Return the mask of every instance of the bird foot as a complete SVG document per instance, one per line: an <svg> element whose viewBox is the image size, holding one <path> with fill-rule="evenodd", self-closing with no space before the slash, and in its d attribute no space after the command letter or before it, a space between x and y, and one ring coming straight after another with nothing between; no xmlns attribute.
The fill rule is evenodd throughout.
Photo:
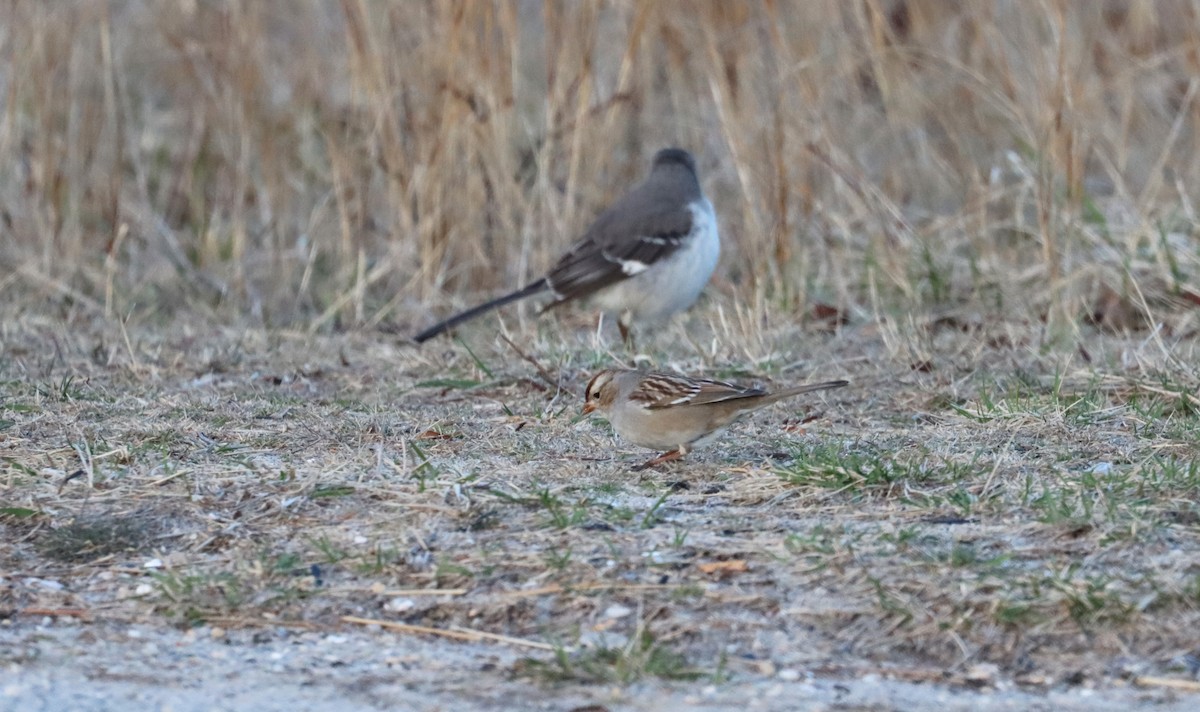
<svg viewBox="0 0 1200 712"><path fill-rule="evenodd" d="M643 471L654 467L661 464L678 460L684 456L686 452L678 448L662 454L633 468L633 471Z"/></svg>

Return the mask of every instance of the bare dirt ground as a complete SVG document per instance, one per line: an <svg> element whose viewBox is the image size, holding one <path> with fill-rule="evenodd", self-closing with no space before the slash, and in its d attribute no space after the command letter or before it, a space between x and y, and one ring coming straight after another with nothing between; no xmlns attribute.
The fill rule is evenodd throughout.
<svg viewBox="0 0 1200 712"><path fill-rule="evenodd" d="M546 322L524 327L520 348L493 337L495 323L417 349L379 332L317 336L181 322L127 328L108 322L13 312L4 319L0 417L0 648L11 709L115 709L133 701L169 709L517 709L817 708L840 709L1124 709L1140 704L1188 710L1196 703L1200 618L1200 477L1194 341L1184 332L1119 336L1085 332L1055 343L1026 324L955 316L886 328L767 328L756 339L683 338L682 328L645 347L643 364L746 381L785 383L845 376L853 387L759 413L680 465L646 473L629 471L649 454L613 441L603 421L578 420L579 390L591 370L627 356L598 348L588 330Z"/></svg>
<svg viewBox="0 0 1200 712"><path fill-rule="evenodd" d="M646 710L840 710L941 709L950 712L977 710L1082 710L1112 712L1145 706L1161 711L1194 709L1195 697L1175 691L1111 684L1054 685L1039 689L997 681L979 688L908 679L899 670L849 675L793 670L771 675L738 675L722 681L675 682L652 678L623 685L560 683L551 688L504 674L504 669L517 663L520 655L509 648L397 636L385 631L300 632L285 628L224 632L205 626L185 632L144 624L108 624L76 625L66 621L27 623L0 631L4 645L25 659L7 663L0 698L8 710L49 710L169 709L178 712L221 709L272 712L354 710Z"/></svg>

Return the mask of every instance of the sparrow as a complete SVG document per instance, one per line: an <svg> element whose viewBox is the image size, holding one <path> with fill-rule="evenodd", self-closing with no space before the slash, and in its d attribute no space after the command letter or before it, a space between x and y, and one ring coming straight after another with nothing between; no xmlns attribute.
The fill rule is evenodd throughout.
<svg viewBox="0 0 1200 712"><path fill-rule="evenodd" d="M795 386L772 392L714 380L662 373L622 369L607 369L593 375L585 390L584 415L597 411L606 416L617 434L636 445L666 452L634 468L640 470L682 458L696 447L713 439L741 416L787 398L815 391L844 387L849 381L840 380Z"/></svg>

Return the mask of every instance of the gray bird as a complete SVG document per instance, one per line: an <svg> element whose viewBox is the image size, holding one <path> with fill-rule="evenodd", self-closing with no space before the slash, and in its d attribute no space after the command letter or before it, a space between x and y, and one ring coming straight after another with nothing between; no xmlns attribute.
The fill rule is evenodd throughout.
<svg viewBox="0 0 1200 712"><path fill-rule="evenodd" d="M545 276L513 292L467 310L422 331L413 337L418 344L494 309L535 294L549 292L553 299L542 308L542 312L568 302L589 298L604 311L616 315L622 338L629 341L632 321L654 325L691 306L710 279L721 250L714 208L700 187L693 156L680 148L661 149L654 157L648 177L600 214L580 239L558 260Z"/></svg>

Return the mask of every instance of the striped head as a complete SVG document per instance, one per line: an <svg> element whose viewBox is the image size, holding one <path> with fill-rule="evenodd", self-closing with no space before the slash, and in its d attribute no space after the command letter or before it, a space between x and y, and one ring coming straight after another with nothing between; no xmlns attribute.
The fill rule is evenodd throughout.
<svg viewBox="0 0 1200 712"><path fill-rule="evenodd" d="M581 413L585 415L599 410L603 412L611 407L617 395L617 390L615 379L618 371L614 369L606 369L595 374L589 381L585 389L585 402Z"/></svg>

